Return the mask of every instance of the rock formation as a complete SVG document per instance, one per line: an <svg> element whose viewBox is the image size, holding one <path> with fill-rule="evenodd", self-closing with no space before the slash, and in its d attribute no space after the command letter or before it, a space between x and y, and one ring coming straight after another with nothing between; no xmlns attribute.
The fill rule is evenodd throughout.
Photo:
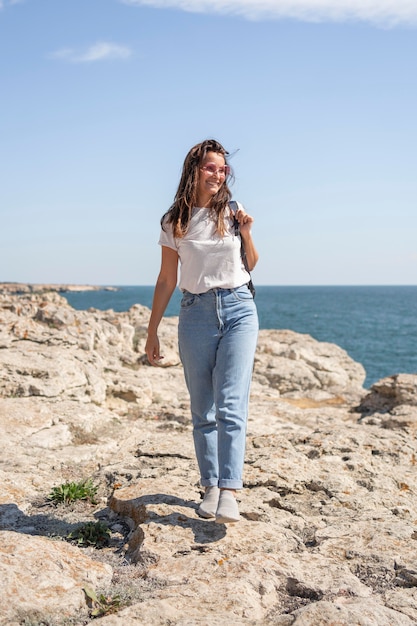
<svg viewBox="0 0 417 626"><path fill-rule="evenodd" d="M198 517L196 511L202 494L192 444L188 399L176 345L177 318L164 318L161 330L165 366L152 369L143 354L149 310L137 304L125 313L73 310L59 293L4 294L0 296L0 587L3 599L0 625L45 624L52 626L99 623L104 626L153 625L276 624L286 626L346 625L409 626L417 623L417 442L417 375L398 374L378 382L368 391L363 388L365 371L340 348L287 330L261 331L255 362L248 430L244 488L239 494L242 522L224 527ZM97 500L56 505L48 497L54 487L91 478L98 489ZM67 541L82 522L105 522L110 530L109 544L102 548Z"/></svg>

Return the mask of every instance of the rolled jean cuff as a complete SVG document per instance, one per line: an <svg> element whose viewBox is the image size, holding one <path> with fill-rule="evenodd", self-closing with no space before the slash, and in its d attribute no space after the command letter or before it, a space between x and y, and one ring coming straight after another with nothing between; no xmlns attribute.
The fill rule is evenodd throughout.
<svg viewBox="0 0 417 626"><path fill-rule="evenodd" d="M216 479L200 479L200 483L202 487L207 487L218 486L218 480Z"/></svg>
<svg viewBox="0 0 417 626"><path fill-rule="evenodd" d="M220 479L218 483L219 488L222 489L238 489L236 490L242 489L243 485L243 481L241 480L227 479Z"/></svg>

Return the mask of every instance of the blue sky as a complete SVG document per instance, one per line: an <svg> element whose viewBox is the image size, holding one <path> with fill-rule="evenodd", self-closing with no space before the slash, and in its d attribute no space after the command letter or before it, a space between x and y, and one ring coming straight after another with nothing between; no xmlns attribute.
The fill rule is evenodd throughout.
<svg viewBox="0 0 417 626"><path fill-rule="evenodd" d="M0 216L1 220L0 281L130 285L154 284L160 266L159 219L173 200L184 156L192 145L210 136L220 140L233 155L231 162L236 174L233 192L255 218L253 234L261 257L253 276L256 284L296 285L417 284L417 4L404 0L237 0L0 0Z"/></svg>

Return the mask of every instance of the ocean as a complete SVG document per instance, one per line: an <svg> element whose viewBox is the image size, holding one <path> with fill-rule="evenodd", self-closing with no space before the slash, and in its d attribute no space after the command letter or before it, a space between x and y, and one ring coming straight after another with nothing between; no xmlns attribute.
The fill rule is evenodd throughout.
<svg viewBox="0 0 417 626"><path fill-rule="evenodd" d="M364 386L368 388L375 382L383 377L399 373L417 373L417 286L257 286L256 301L261 329L287 329L308 334L318 340L334 343L345 349L352 358L363 365L367 374ZM103 290L83 292L69 292L64 294L70 305L77 309L83 310L92 307L102 310L112 309L118 312L128 310L135 302L151 308L153 292L153 286L123 286L114 291ZM181 293L177 288L166 311L167 316L178 316Z"/></svg>

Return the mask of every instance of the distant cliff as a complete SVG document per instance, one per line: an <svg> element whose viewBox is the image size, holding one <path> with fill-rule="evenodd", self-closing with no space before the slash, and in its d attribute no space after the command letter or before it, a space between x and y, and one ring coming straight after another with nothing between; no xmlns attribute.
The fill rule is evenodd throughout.
<svg viewBox="0 0 417 626"><path fill-rule="evenodd" d="M35 284L23 283L5 282L0 284L0 294L19 295L33 293L40 293L57 292L59 293L72 292L95 291L99 290L116 291L117 287L109 287L85 285L59 284Z"/></svg>

